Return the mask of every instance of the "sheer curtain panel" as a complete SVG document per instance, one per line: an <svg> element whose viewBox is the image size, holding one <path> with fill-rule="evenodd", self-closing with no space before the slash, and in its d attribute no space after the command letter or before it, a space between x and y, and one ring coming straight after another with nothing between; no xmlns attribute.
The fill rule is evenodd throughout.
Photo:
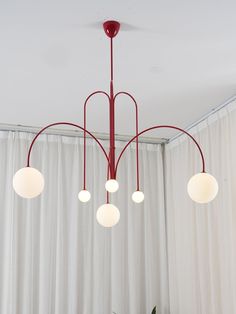
<svg viewBox="0 0 236 314"><path fill-rule="evenodd" d="M111 314L112 310L119 314L148 314L156 303L162 313L169 313L168 294L165 217L164 205L162 149L160 145L140 144L140 155L141 186L145 194L145 203L138 205L131 202L131 196L135 188L135 145L128 149L120 166L118 174L120 189L111 199L121 212L120 223L111 230L100 227L96 220L96 210L105 200L106 163L96 143L88 140L87 163L87 174L88 188L92 194L92 200L86 204L79 203L78 193L82 186L83 139L43 134L34 146L32 156L32 166L40 170L45 178L45 189L40 197L30 200L22 199L14 193L12 186L12 177L16 170L26 165L27 150L33 135L15 132L0 132L0 295L0 314ZM119 152L124 144L117 142L117 152Z"/></svg>
<svg viewBox="0 0 236 314"><path fill-rule="evenodd" d="M194 146L185 136L181 136L166 146L166 180L168 249L169 271L170 305L171 313L176 314L236 314L236 308L236 185L236 147L235 143L236 129L236 103L232 103L214 114L190 131L201 144L206 158L207 167L206 171L213 174L217 178L219 185L219 193L215 200L207 206L193 203L187 195L187 184L190 177L194 174L201 171L199 156Z"/></svg>

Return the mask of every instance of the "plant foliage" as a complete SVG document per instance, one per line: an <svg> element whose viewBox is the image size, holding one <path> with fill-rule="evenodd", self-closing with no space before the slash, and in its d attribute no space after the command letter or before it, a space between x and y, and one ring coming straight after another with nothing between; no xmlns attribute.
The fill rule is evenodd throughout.
<svg viewBox="0 0 236 314"><path fill-rule="evenodd" d="M155 306L152 311L151 314L157 314L156 310L156 306ZM111 313L115 314L117 313L113 312Z"/></svg>
<svg viewBox="0 0 236 314"><path fill-rule="evenodd" d="M153 309L151 314L156 314L156 305Z"/></svg>

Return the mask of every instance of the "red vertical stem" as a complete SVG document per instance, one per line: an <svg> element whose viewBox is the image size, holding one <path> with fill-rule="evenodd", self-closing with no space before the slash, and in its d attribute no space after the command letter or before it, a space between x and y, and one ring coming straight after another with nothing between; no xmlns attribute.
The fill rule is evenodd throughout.
<svg viewBox="0 0 236 314"><path fill-rule="evenodd" d="M139 145L138 136L137 136L139 131L138 130L138 109L136 105L136 137L137 135L136 140L136 180L137 188L138 192L140 188L139 175Z"/></svg>
<svg viewBox="0 0 236 314"><path fill-rule="evenodd" d="M114 106L113 87L112 81L111 80L110 89L110 159L109 157L110 163L110 177L111 179L115 179L115 119Z"/></svg>
<svg viewBox="0 0 236 314"><path fill-rule="evenodd" d="M84 151L84 157L83 155L84 160L83 169L83 189L86 190L86 133L84 130L84 148L82 149L84 149L83 153ZM84 107L84 129L86 129L86 104Z"/></svg>
<svg viewBox="0 0 236 314"><path fill-rule="evenodd" d="M111 179L115 179L115 119L114 100L113 81L113 41L111 37L110 44L110 66L111 70L110 87L110 108L109 112L110 118L110 159L109 157L110 163L110 177Z"/></svg>
<svg viewBox="0 0 236 314"><path fill-rule="evenodd" d="M111 71L111 75L110 80L113 81L113 38L111 38L110 41L110 61Z"/></svg>
<svg viewBox="0 0 236 314"><path fill-rule="evenodd" d="M109 204L110 203L109 196L109 192L107 190L106 195L106 203Z"/></svg>
<svg viewBox="0 0 236 314"><path fill-rule="evenodd" d="M108 162L107 171L107 180L109 180L110 176L110 167ZM106 203L109 203L110 201L109 197L109 193L107 190L106 195ZM109 156L110 158L110 153Z"/></svg>

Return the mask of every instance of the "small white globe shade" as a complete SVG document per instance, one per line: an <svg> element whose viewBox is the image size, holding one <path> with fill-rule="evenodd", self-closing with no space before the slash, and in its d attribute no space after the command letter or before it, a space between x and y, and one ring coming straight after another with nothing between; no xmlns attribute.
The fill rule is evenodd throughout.
<svg viewBox="0 0 236 314"><path fill-rule="evenodd" d="M143 202L144 198L144 193L141 191L137 191L133 192L132 196L132 200L136 203L140 203Z"/></svg>
<svg viewBox="0 0 236 314"><path fill-rule="evenodd" d="M106 182L105 186L106 190L111 193L112 193L116 192L119 188L119 184L117 180L113 179L110 179Z"/></svg>
<svg viewBox="0 0 236 314"><path fill-rule="evenodd" d="M202 204L211 202L216 196L218 192L218 184L215 178L211 175L207 173L199 173L190 178L187 188L189 196L192 200L198 203L202 203Z"/></svg>
<svg viewBox="0 0 236 314"><path fill-rule="evenodd" d="M98 208L96 216L98 223L104 227L112 227L116 225L119 221L120 217L120 213L117 207L112 204L107 204L109 203L101 205L99 208Z"/></svg>
<svg viewBox="0 0 236 314"><path fill-rule="evenodd" d="M89 191L87 190L82 190L78 193L78 197L80 201L84 203L89 201L91 197L91 195Z"/></svg>
<svg viewBox="0 0 236 314"><path fill-rule="evenodd" d="M40 195L44 188L44 178L42 174L36 169L32 167L26 167L22 168L16 172L13 178L13 187L16 193L20 196L24 198L33 198L39 195Z"/></svg>

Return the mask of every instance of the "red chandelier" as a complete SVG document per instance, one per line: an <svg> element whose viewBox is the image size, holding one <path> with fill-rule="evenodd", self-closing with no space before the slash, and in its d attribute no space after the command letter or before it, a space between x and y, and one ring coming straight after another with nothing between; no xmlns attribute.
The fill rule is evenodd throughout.
<svg viewBox="0 0 236 314"><path fill-rule="evenodd" d="M99 207L97 214L97 220L102 226L109 227L113 226L120 220L120 214L118 208L109 202L109 193L113 193L117 191L119 187L116 177L120 160L129 145L135 140L136 146L136 190L132 195L133 202L140 203L144 200L144 194L140 189L139 160L139 136L147 132L155 129L166 128L174 129L184 133L191 139L196 146L200 155L202 166L202 171L191 178L188 184L188 193L193 200L199 203L207 203L214 199L218 191L218 185L216 179L205 171L205 160L202 150L200 146L193 136L186 131L178 127L171 125L156 125L139 132L138 121L138 107L135 98L129 93L125 91L114 93L113 81L113 39L118 34L120 27L120 23L116 21L106 21L103 25L104 30L110 41L110 86L109 95L107 92L100 90L95 91L86 98L84 105L84 123L83 127L74 123L66 122L58 122L47 125L38 132L33 139L28 152L26 167L20 169L16 173L13 179L13 186L17 194L25 198L33 198L39 195L43 191L44 185L44 179L41 173L36 169L30 166L30 159L33 146L38 137L48 128L59 125L66 125L75 127L83 131L84 146L83 157L83 187L78 196L80 201L85 202L89 201L91 197L91 193L87 190L86 181L86 139L87 135L93 138L97 143L101 149L107 161L107 180L105 186L107 193L106 203ZM110 141L109 150L107 153L101 142L87 129L86 122L86 115L87 105L90 99L97 94L102 94L107 98L109 106L109 118L110 124L109 137ZM131 99L134 105L135 111L135 136L126 144L117 158L115 151L115 106L116 100L119 95L125 95Z"/></svg>

